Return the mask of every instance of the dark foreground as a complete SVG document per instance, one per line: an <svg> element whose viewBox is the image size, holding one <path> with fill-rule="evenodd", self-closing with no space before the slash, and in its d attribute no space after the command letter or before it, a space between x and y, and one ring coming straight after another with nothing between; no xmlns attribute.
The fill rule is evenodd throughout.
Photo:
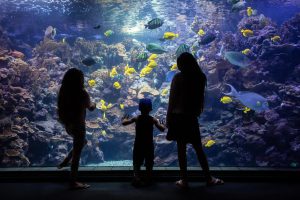
<svg viewBox="0 0 300 200"><path fill-rule="evenodd" d="M190 189L185 191L176 188L173 182L160 182L148 187L137 189L131 186L129 182L91 182L91 188L80 191L73 191L68 189L67 183L60 182L56 183L34 182L36 183L12 183L2 182L0 185L0 200L10 200L21 199L32 200L36 199L43 200L51 199L58 200L63 199L65 200L70 199L74 200L81 199L111 200L116 199L120 200L135 199L139 200L150 199L148 200L170 199L175 200L180 199L184 199L188 200L193 199L201 200L206 199L228 199L232 200L237 199L255 200L260 199L268 200L281 199L298 199L300 195L300 183L266 182L252 182L248 183L228 182L225 185L213 187L206 187L203 182L193 182Z"/></svg>

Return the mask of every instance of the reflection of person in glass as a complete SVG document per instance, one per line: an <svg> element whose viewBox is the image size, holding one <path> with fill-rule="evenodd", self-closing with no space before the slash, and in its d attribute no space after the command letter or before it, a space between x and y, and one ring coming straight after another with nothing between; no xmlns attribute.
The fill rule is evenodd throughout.
<svg viewBox="0 0 300 200"><path fill-rule="evenodd" d="M62 82L58 97L58 110L59 120L65 127L66 131L73 139L73 147L67 156L58 166L59 170L60 169L68 165L71 160L71 180L70 184L72 188L77 189L89 188L89 185L82 183L78 182L77 178L79 163L81 152L84 146L87 142L85 136L85 123L86 109L89 109L91 111L95 109L96 105L90 101L90 97L84 88L84 77L83 72L75 68L71 68L73 69L68 70L64 76Z"/></svg>
<svg viewBox="0 0 300 200"><path fill-rule="evenodd" d="M149 115L149 114L152 109L152 103L150 99L141 99L139 103L139 110L141 111L141 115L129 119L129 117L125 115L122 120L122 125L128 125L134 123L136 124L136 133L133 152L133 158L134 178L132 184L135 186L141 186L143 183L140 178L140 169L141 165L145 162L146 170L146 184L151 182L152 174L152 170L154 162L154 156L153 133L153 124L161 131L165 131L165 127L155 118Z"/></svg>
<svg viewBox="0 0 300 200"><path fill-rule="evenodd" d="M224 183L222 180L211 176L206 156L202 148L201 138L199 129L198 116L202 113L204 105L204 96L206 84L206 76L202 71L193 55L187 52L180 55L177 60L177 65L180 72L175 75L172 81L171 85L168 110L167 115L167 124L168 130L167 139L177 141L178 156L180 171L180 180L176 182L176 185L182 188L188 188L187 175L186 144L191 143L196 152L198 159L205 174L207 185L215 185Z"/></svg>

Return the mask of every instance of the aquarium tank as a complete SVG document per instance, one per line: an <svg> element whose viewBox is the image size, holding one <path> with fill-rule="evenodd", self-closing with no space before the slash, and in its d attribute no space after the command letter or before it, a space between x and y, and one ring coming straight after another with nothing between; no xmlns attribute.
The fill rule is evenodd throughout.
<svg viewBox="0 0 300 200"><path fill-rule="evenodd" d="M204 110L199 119L203 147L211 167L247 167L300 168L300 16L300 0L117 0L0 0L1 5L0 12L0 167L47 167L55 166L62 161L72 146L72 139L58 120L57 111L57 98L63 76L68 69L77 68L83 71L85 88L96 105L96 110L92 112L87 111L86 122L86 132L87 144L82 151L81 166L132 166L132 151L135 134L135 125L121 126L121 118L126 114L133 116L139 115L138 104L140 98L150 98L153 103L152 116L164 120L168 105L170 85L174 76L178 71L176 60L181 53L186 52L193 54L208 79ZM155 167L178 167L176 143L166 140L166 133L154 129ZM195 153L188 144L188 166L199 166Z"/></svg>

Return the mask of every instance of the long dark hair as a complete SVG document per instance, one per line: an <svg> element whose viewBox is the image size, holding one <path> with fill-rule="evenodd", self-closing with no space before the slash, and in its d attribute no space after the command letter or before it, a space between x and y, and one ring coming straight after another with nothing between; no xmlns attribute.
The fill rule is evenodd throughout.
<svg viewBox="0 0 300 200"><path fill-rule="evenodd" d="M186 77L186 80L193 83L191 85L195 87L195 90L200 90L199 93L196 91L196 94L193 94L199 98L195 98L195 100L200 99L200 112L202 112L204 107L205 91L206 86L207 84L207 80L206 76L203 72L198 64L196 59L195 58L191 53L185 52L184 51L177 59L177 65L183 76Z"/></svg>
<svg viewBox="0 0 300 200"><path fill-rule="evenodd" d="M80 105L81 105L83 100L84 86L84 76L82 71L78 69L74 68L70 68L65 74L62 81L58 96L58 105L57 103L58 111L58 116L60 121L64 124L66 124L70 122L75 118L78 113L78 109L80 109Z"/></svg>

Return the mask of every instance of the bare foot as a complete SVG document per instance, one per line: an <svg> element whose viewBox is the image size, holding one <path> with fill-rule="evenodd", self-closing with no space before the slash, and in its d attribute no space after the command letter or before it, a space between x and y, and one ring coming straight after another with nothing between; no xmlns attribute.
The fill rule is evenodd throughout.
<svg viewBox="0 0 300 200"><path fill-rule="evenodd" d="M185 180L181 180L183 179L180 180L175 182L176 186L180 188L181 189L188 189L189 187L189 185L187 181Z"/></svg>
<svg viewBox="0 0 300 200"><path fill-rule="evenodd" d="M71 189L76 189L74 190L81 189L86 189L90 187L90 185L84 183L78 182L72 182L70 185Z"/></svg>
<svg viewBox="0 0 300 200"><path fill-rule="evenodd" d="M208 186L223 185L224 183L224 181L220 179L213 177L212 176L210 181L207 181L207 186Z"/></svg>

